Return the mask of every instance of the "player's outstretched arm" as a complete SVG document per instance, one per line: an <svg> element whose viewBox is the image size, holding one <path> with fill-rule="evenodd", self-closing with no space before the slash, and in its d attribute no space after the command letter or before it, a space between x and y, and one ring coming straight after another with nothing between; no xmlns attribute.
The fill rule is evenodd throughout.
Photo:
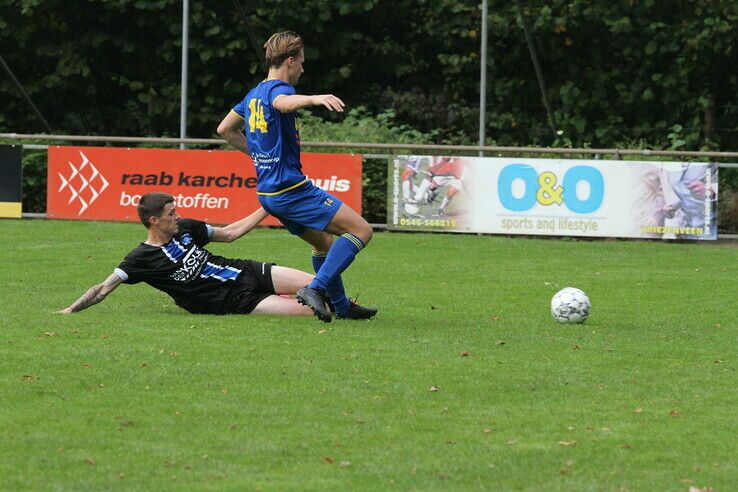
<svg viewBox="0 0 738 492"><path fill-rule="evenodd" d="M276 97L273 102L273 107L283 113L293 112L300 109L312 106L323 106L332 111L343 112L345 105L343 101L337 97L331 94L319 95L287 95L283 94Z"/></svg>
<svg viewBox="0 0 738 492"><path fill-rule="evenodd" d="M104 300L107 295L118 287L122 283L122 279L117 274L113 273L103 282L92 287L74 303L66 308L57 312L57 313L66 314L74 313L85 309Z"/></svg>
<svg viewBox="0 0 738 492"><path fill-rule="evenodd" d="M257 225L269 215L263 208L260 208L251 214L235 222L223 227L214 227L211 241L216 242L232 242L240 238L252 230Z"/></svg>
<svg viewBox="0 0 738 492"><path fill-rule="evenodd" d="M251 155L249 151L246 139L241 129L244 125L244 119L234 111L230 111L218 126L217 133L230 144L237 149L250 156Z"/></svg>

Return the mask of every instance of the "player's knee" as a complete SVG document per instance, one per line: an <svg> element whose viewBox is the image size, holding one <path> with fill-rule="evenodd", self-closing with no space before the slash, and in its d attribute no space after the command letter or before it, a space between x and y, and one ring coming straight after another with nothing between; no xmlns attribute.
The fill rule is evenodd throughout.
<svg viewBox="0 0 738 492"><path fill-rule="evenodd" d="M363 241L364 245L367 245L371 239L373 235L373 230L370 224L364 220L359 229L355 235L359 237Z"/></svg>

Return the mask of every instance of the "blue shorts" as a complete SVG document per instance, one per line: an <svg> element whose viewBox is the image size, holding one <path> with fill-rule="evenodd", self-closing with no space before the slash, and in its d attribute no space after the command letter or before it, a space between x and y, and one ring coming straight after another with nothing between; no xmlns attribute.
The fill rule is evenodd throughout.
<svg viewBox="0 0 738 492"><path fill-rule="evenodd" d="M310 180L306 183L290 191L274 195L258 195L259 202L266 211L280 220L289 232L294 235L302 235L307 229L324 230L338 211L343 202L334 196L315 186Z"/></svg>

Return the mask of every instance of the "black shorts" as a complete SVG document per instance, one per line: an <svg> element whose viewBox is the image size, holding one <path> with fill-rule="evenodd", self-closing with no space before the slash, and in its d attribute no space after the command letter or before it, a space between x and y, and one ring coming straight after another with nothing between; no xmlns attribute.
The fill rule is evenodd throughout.
<svg viewBox="0 0 738 492"><path fill-rule="evenodd" d="M250 260L244 260L240 266L243 267L242 272L236 280L237 283L233 287L225 299L223 306L222 314L246 314L251 313L260 302L271 295L275 294L272 278L271 269L274 264L258 262Z"/></svg>

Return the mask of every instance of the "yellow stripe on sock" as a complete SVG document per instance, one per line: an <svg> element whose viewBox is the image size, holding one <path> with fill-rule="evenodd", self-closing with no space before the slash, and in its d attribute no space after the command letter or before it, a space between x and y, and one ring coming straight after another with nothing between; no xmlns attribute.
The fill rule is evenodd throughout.
<svg viewBox="0 0 738 492"><path fill-rule="evenodd" d="M359 250L363 249L363 243L360 239L353 235L349 233L346 233L341 236L351 241Z"/></svg>

